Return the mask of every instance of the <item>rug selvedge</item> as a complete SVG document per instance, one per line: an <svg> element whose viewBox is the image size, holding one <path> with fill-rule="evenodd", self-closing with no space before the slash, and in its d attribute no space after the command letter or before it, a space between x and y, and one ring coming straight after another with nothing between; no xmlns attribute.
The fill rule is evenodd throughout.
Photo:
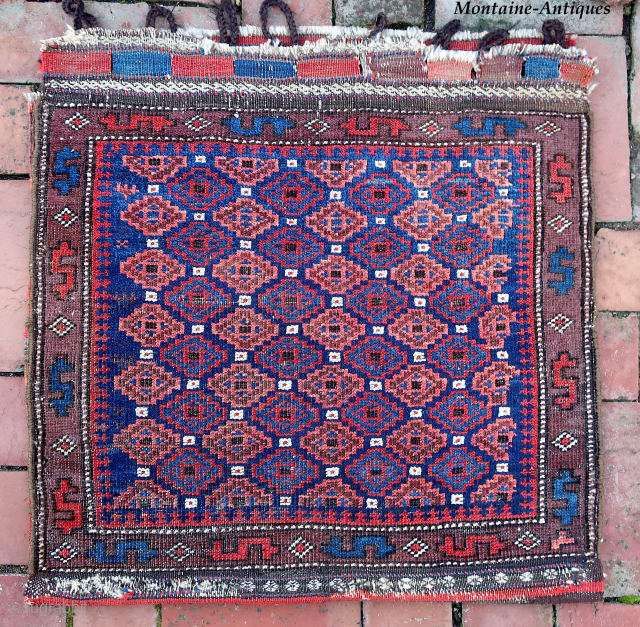
<svg viewBox="0 0 640 627"><path fill-rule="evenodd" d="M596 538L596 442L591 307L588 117L584 76L594 65L579 54L550 50L544 58L533 44L508 44L506 59L519 49L526 76L510 85L446 80L447 63L469 63L469 52L425 59L439 64L437 82L369 76L302 81L265 62L304 68L304 60L249 61L263 73L248 79L241 52L232 62L245 76L209 79L125 74L122 61L94 58L100 73L80 75L73 51L55 42L49 67L73 66L72 76L47 76L42 100L30 380L35 469L34 553L28 595L33 603L59 597L90 602L135 602L140 600L378 598L542 601L553 599L596 600L602 593ZM133 78L155 93L121 88ZM176 51L199 45L196 38L184 37ZM170 68L183 66L163 43ZM260 55L282 54L262 44Z"/></svg>

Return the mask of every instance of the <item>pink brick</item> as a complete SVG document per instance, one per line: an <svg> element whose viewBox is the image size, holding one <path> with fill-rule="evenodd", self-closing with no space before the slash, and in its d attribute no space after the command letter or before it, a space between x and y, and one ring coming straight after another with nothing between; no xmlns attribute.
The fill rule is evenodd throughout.
<svg viewBox="0 0 640 627"><path fill-rule="evenodd" d="M552 605L512 605L490 604L464 604L463 609L463 627L551 627L553 619Z"/></svg>
<svg viewBox="0 0 640 627"><path fill-rule="evenodd" d="M621 37L592 37L586 36L577 38L577 45L586 49L591 57L597 57L599 73L594 80L597 84L590 97L593 115L592 152L593 191L597 221L613 221L630 220L632 216L630 188L629 142L627 102L627 71L625 51L625 40Z"/></svg>
<svg viewBox="0 0 640 627"><path fill-rule="evenodd" d="M601 407L600 425L601 435L602 472L601 537L601 556L605 575L605 596L635 595L640 585L640 531L637 522L640 517L640 482L638 478L638 453L640 449L640 403L608 403L604 402Z"/></svg>
<svg viewBox="0 0 640 627"><path fill-rule="evenodd" d="M640 606L633 606L621 604L588 604L570 604L557 606L557 627L638 627L640 623Z"/></svg>
<svg viewBox="0 0 640 627"><path fill-rule="evenodd" d="M27 103L24 93L32 90L27 86L20 86L0 85L0 173L29 173L31 169L29 159L29 128L30 124Z"/></svg>
<svg viewBox="0 0 640 627"><path fill-rule="evenodd" d="M164 605L162 611L162 627L199 627L207 625L223 625L227 627L241 627L257 625L261 627L360 627L360 603L356 601L336 601L322 603L268 605L238 604L202 604Z"/></svg>
<svg viewBox="0 0 640 627"><path fill-rule="evenodd" d="M311 2L308 0L290 0L288 3L292 11L295 21L298 26L310 26L331 25L332 15L331 0L318 0ZM242 18L243 24L252 25L260 25L259 10L262 0L243 0L242 5ZM270 9L269 14L269 26L280 25L286 25L286 21L283 14L278 9Z"/></svg>
<svg viewBox="0 0 640 627"><path fill-rule="evenodd" d="M217 30L216 10L202 7L188 7L177 7L171 8L174 17L179 28L195 28L211 30ZM166 20L157 20L158 27L167 28Z"/></svg>
<svg viewBox="0 0 640 627"><path fill-rule="evenodd" d="M0 6L0 28L3 35L0 39L0 81L11 82L39 82L41 78L38 62L40 52L41 40L62 36L67 30L67 25L72 24L72 18L64 13L59 3L11 2ZM148 5L144 3L122 5L115 3L85 2L85 10L96 17L99 26L106 28L139 28L144 26Z"/></svg>
<svg viewBox="0 0 640 627"><path fill-rule="evenodd" d="M27 472L17 471L0 471L0 501L2 505L0 509L0 564L27 565L29 558L29 506L28 501L29 497Z"/></svg>
<svg viewBox="0 0 640 627"><path fill-rule="evenodd" d="M0 575L0 626L5 627L64 627L66 623L66 609L60 605L38 606L29 606L24 604L23 587L28 577L19 575Z"/></svg>
<svg viewBox="0 0 640 627"><path fill-rule="evenodd" d="M129 627L156 627L157 613L155 605L143 605L121 606L113 605L111 606L88 606L80 607L76 609L73 623L73 627L115 627L119 625Z"/></svg>
<svg viewBox="0 0 640 627"><path fill-rule="evenodd" d="M403 602L395 601L365 601L363 605L364 617L364 627L397 627L419 625L423 627L452 627L452 608L450 603Z"/></svg>
<svg viewBox="0 0 640 627"><path fill-rule="evenodd" d="M598 310L617 311L640 311L640 283L637 270L640 266L640 231L616 231L609 229L600 229L594 241L595 255L595 282L596 304Z"/></svg>
<svg viewBox="0 0 640 627"><path fill-rule="evenodd" d="M633 52L630 85L631 121L632 128L635 132L636 136L640 135L640 19L638 13L634 12L631 25L631 48Z"/></svg>
<svg viewBox="0 0 640 627"><path fill-rule="evenodd" d="M600 313L597 320L597 339L599 351L599 369L602 394L602 398L609 400L637 400L639 392L639 328L637 316L631 315L625 318L616 317L610 314Z"/></svg>
<svg viewBox="0 0 640 627"><path fill-rule="evenodd" d="M15 466L27 466L27 460L28 436L24 379L20 377L0 377L0 432L2 436L0 440L0 465Z"/></svg>
<svg viewBox="0 0 640 627"><path fill-rule="evenodd" d="M0 185L0 266L3 270L0 274L0 372L15 371L21 367L24 361L25 331L29 277L29 242L31 203L30 182L25 180L19 181L1 180Z"/></svg>

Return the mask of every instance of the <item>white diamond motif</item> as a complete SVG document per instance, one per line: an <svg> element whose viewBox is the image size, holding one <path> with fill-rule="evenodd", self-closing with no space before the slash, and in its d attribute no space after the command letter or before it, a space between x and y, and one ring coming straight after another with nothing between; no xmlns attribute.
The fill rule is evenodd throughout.
<svg viewBox="0 0 640 627"><path fill-rule="evenodd" d="M429 546L418 538L412 538L404 547L403 545L403 550L415 558L420 556L428 550Z"/></svg>
<svg viewBox="0 0 640 627"><path fill-rule="evenodd" d="M188 546L181 542L179 542L166 551L167 555L168 555L177 561L182 562L192 556L195 552L192 548Z"/></svg>
<svg viewBox="0 0 640 627"><path fill-rule="evenodd" d="M64 228L68 228L71 225L78 220L78 216L68 208L66 207L53 216L53 219L57 220Z"/></svg>
<svg viewBox="0 0 640 627"><path fill-rule="evenodd" d="M439 124L434 120L429 120L419 127L419 130L423 131L428 137L434 137L445 128Z"/></svg>
<svg viewBox="0 0 640 627"><path fill-rule="evenodd" d="M559 333L562 334L572 325L574 321L568 317L563 314L559 313L547 322L548 325Z"/></svg>
<svg viewBox="0 0 640 627"><path fill-rule="evenodd" d="M68 334L76 325L65 317L61 315L58 318L48 325L48 328L61 338Z"/></svg>
<svg viewBox="0 0 640 627"><path fill-rule="evenodd" d="M61 436L52 443L52 448L59 453L65 457L68 457L78 446L76 442L66 434Z"/></svg>
<svg viewBox="0 0 640 627"><path fill-rule="evenodd" d="M316 135L320 135L330 128L330 125L325 121L318 119L320 118L316 118L304 124L308 130L312 132Z"/></svg>
<svg viewBox="0 0 640 627"><path fill-rule="evenodd" d="M304 557L313 550L314 546L312 544L302 537L298 537L287 547L290 552L301 560Z"/></svg>
<svg viewBox="0 0 640 627"><path fill-rule="evenodd" d="M547 224L549 226L557 233L561 233L570 227L573 223L564 216L559 214L548 221Z"/></svg>
<svg viewBox="0 0 640 627"><path fill-rule="evenodd" d="M200 131L209 126L213 123L199 115L196 115L185 122L185 126L187 126L190 130L195 131Z"/></svg>
<svg viewBox="0 0 640 627"><path fill-rule="evenodd" d="M534 535L531 531L528 530L520 536L514 543L517 546L527 551L529 551L535 548L540 545L542 541Z"/></svg>
<svg viewBox="0 0 640 627"><path fill-rule="evenodd" d="M548 120L535 127L535 130L548 137L549 137L563 129L550 121Z"/></svg>
<svg viewBox="0 0 640 627"><path fill-rule="evenodd" d="M565 453L578 443L578 439L572 434L566 431L562 431L551 443Z"/></svg>
<svg viewBox="0 0 640 627"><path fill-rule="evenodd" d="M90 124L90 121L79 113L75 113L74 115L67 119L64 123L70 128L75 131L80 130L89 124Z"/></svg>

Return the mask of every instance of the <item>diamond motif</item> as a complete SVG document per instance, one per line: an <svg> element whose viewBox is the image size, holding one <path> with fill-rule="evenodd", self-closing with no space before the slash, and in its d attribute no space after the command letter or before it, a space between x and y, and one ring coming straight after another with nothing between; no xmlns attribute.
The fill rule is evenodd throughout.
<svg viewBox="0 0 640 627"><path fill-rule="evenodd" d="M161 366L151 363L139 361L137 364L133 365L119 375L114 378L114 387L134 401L143 405L154 404L172 392L180 388L180 381L174 377Z"/></svg>
<svg viewBox="0 0 640 627"><path fill-rule="evenodd" d="M371 378L378 378L385 377L401 368L407 361L406 352L393 345L390 341L376 336L364 338L352 344L351 348L344 353L344 361L362 374Z"/></svg>
<svg viewBox="0 0 640 627"><path fill-rule="evenodd" d="M548 120L535 127L535 130L548 137L549 137L563 129L550 121Z"/></svg>
<svg viewBox="0 0 640 627"><path fill-rule="evenodd" d="M177 451L169 458L164 460L158 471L158 477L175 489L184 494L195 495L208 488L218 479L222 477L222 468L204 454L196 451Z"/></svg>
<svg viewBox="0 0 640 627"><path fill-rule="evenodd" d="M366 492L373 495L382 495L390 487L398 483L401 477L406 476L406 466L397 460L389 453L378 450L372 450L361 455L350 465L346 468L345 473Z"/></svg>
<svg viewBox="0 0 640 627"><path fill-rule="evenodd" d="M253 186L279 170L279 163L278 159L270 159L256 158L254 154L249 153L238 157L215 157L215 165L228 175L234 178L242 185ZM239 201L241 203L243 199Z"/></svg>
<svg viewBox="0 0 640 627"><path fill-rule="evenodd" d="M266 293L259 298L260 306L264 308L271 314L285 322L301 321L320 312L323 304L323 299L317 290L293 280L284 280L271 287Z"/></svg>
<svg viewBox="0 0 640 627"><path fill-rule="evenodd" d="M230 249L232 239L216 228L208 224L197 222L185 227L168 239L167 245L172 251L186 262L196 265L204 265L211 262L215 262Z"/></svg>
<svg viewBox="0 0 640 627"><path fill-rule="evenodd" d="M183 562L190 557L195 554L195 550L180 541L166 551L166 554L175 560L179 562Z"/></svg>
<svg viewBox="0 0 640 627"><path fill-rule="evenodd" d="M61 338L68 334L76 325L61 314L58 318L48 325L48 328L54 332L57 336Z"/></svg>
<svg viewBox="0 0 640 627"><path fill-rule="evenodd" d="M396 319L389 325L388 330L390 335L405 343L414 349L421 349L427 347L443 337L448 331L448 327L444 324L424 311L416 310L410 310Z"/></svg>
<svg viewBox="0 0 640 627"><path fill-rule="evenodd" d="M531 531L527 530L514 542L515 545L527 551L529 551L535 548L541 544L542 540L536 537Z"/></svg>
<svg viewBox="0 0 640 627"><path fill-rule="evenodd" d="M408 460L414 463L422 463L428 457L433 455L446 446L447 439L441 432L422 421L415 420L409 422L393 434L388 440L390 446Z"/></svg>
<svg viewBox="0 0 640 627"><path fill-rule="evenodd" d="M568 317L563 314L559 313L547 322L549 326L561 334L572 325L574 321Z"/></svg>
<svg viewBox="0 0 640 627"><path fill-rule="evenodd" d="M308 130L312 132L316 135L320 135L330 128L330 125L326 121L316 118L304 124Z"/></svg>
<svg viewBox="0 0 640 627"><path fill-rule="evenodd" d="M165 301L183 316L193 322L202 322L220 312L228 306L229 299L224 292L205 279L193 278L176 286L174 290L165 294Z"/></svg>
<svg viewBox="0 0 640 627"><path fill-rule="evenodd" d="M233 232L239 237L246 238L254 238L260 235L270 228L278 224L278 218L274 213L260 206L252 200L248 198L241 198L234 202L230 203L213 214L215 220Z"/></svg>
<svg viewBox="0 0 640 627"><path fill-rule="evenodd" d="M480 478L489 471L489 464L486 462L474 452L464 447L461 447L454 450L450 450L445 453L434 463L429 466L429 472L445 486L453 491L462 491L466 490L480 480Z"/></svg>
<svg viewBox="0 0 640 627"><path fill-rule="evenodd" d="M446 389L447 381L431 370L422 366L415 365L409 367L394 376L388 383L388 390L411 407L418 407L425 406L434 396Z"/></svg>
<svg viewBox="0 0 640 627"><path fill-rule="evenodd" d="M273 340L257 353L254 358L255 362L270 371L275 375L282 378L297 378L302 374L322 364L322 353L305 341L295 337L287 336Z"/></svg>
<svg viewBox="0 0 640 627"><path fill-rule="evenodd" d="M203 438L203 446L219 457L225 459L229 462L245 462L249 459L259 454L272 445L271 439L246 422L230 421Z"/></svg>
<svg viewBox="0 0 640 627"><path fill-rule="evenodd" d="M68 542L64 542L53 551L50 553L51 557L65 564L69 562L78 555L80 552L75 546Z"/></svg>
<svg viewBox="0 0 640 627"><path fill-rule="evenodd" d="M181 264L161 251L149 249L138 253L126 260L120 263L120 271L127 276L142 286L145 290L159 290L165 287L179 277L185 277L185 269Z"/></svg>
<svg viewBox="0 0 640 627"><path fill-rule="evenodd" d="M267 483L279 493L290 494L318 476L318 467L296 452L286 449L281 449L271 455L254 468L254 476Z"/></svg>
<svg viewBox="0 0 640 627"><path fill-rule="evenodd" d="M272 392L275 388L274 381L248 364L236 364L225 369L209 381L209 387L225 402L229 403L234 407L248 407L259 401L260 397Z"/></svg>
<svg viewBox="0 0 640 627"><path fill-rule="evenodd" d="M414 538L401 548L414 558L418 558L428 550L429 546L424 542L418 538Z"/></svg>
<svg viewBox="0 0 640 627"><path fill-rule="evenodd" d="M90 121L79 113L76 113L63 122L70 128L75 131L80 130L89 124L90 124Z"/></svg>
<svg viewBox="0 0 640 627"><path fill-rule="evenodd" d="M169 429L151 419L141 418L116 435L113 440L114 445L119 448L142 465L153 464L180 445L180 438Z"/></svg>
<svg viewBox="0 0 640 627"><path fill-rule="evenodd" d="M210 342L199 337L186 337L180 339L161 351L162 359L168 362L179 371L191 377L200 377L218 367L222 361L226 361L227 355L224 351L220 351L215 345Z"/></svg>
<svg viewBox="0 0 640 627"><path fill-rule="evenodd" d="M310 426L318 420L318 410L308 403L300 396L290 392L279 392L269 397L268 402L259 406L253 410L253 418L256 422L281 435L288 435L304 429Z"/></svg>
<svg viewBox="0 0 640 627"><path fill-rule="evenodd" d="M143 346L156 347L162 343L184 332L184 327L183 323L175 320L158 304L145 303L126 318L120 319L119 324L119 330L123 331L132 337Z"/></svg>
<svg viewBox="0 0 640 627"><path fill-rule="evenodd" d="M78 445L72 438L65 434L56 439L52 444L52 448L63 456L67 457L76 449Z"/></svg>
<svg viewBox="0 0 640 627"><path fill-rule="evenodd" d="M253 293L266 283L277 277L277 268L268 261L249 250L241 250L216 264L211 274L227 284L238 292L246 294Z"/></svg>
<svg viewBox="0 0 640 627"><path fill-rule="evenodd" d="M306 218L307 225L320 235L330 241L344 242L367 225L367 217L358 212L343 203L335 202L331 202Z"/></svg>
<svg viewBox="0 0 640 627"><path fill-rule="evenodd" d="M163 419L179 428L194 433L210 431L214 426L222 420L226 412L210 395L201 390L188 390L171 402L161 406L161 415Z"/></svg>
<svg viewBox="0 0 640 627"><path fill-rule="evenodd" d="M368 275L366 271L358 265L340 256L330 254L327 258L322 260L314 266L306 270L306 274L307 278L314 281L331 294L343 294L352 289L359 283L366 279Z"/></svg>
<svg viewBox="0 0 640 627"><path fill-rule="evenodd" d="M434 120L429 120L418 128L423 132L429 137L434 137L445 128L439 124Z"/></svg>
<svg viewBox="0 0 640 627"><path fill-rule="evenodd" d="M548 221L547 224L557 233L561 233L570 227L573 223L560 213L558 215Z"/></svg>
<svg viewBox="0 0 640 627"><path fill-rule="evenodd" d="M314 545L302 537L297 537L287 548L291 553L300 559L304 558L304 557L314 549Z"/></svg>
<svg viewBox="0 0 640 627"><path fill-rule="evenodd" d="M566 431L562 431L552 442L552 444L564 452L569 450L578 443L578 439L572 434Z"/></svg>
<svg viewBox="0 0 640 627"><path fill-rule="evenodd" d="M306 379L298 382L300 389L312 397L324 407L339 407L344 405L358 392L363 391L364 383L362 379L339 367L328 365L309 374Z"/></svg>
<svg viewBox="0 0 640 627"><path fill-rule="evenodd" d="M278 326L274 324L257 312L249 308L237 308L213 326L213 332L240 350L255 350L266 341L278 333Z"/></svg>
<svg viewBox="0 0 640 627"><path fill-rule="evenodd" d="M209 126L213 123L199 115L196 115L185 122L186 127L193 131L200 131Z"/></svg>
<svg viewBox="0 0 640 627"><path fill-rule="evenodd" d="M317 427L302 438L300 442L302 447L306 448L311 454L326 464L338 464L350 457L363 445L364 441L363 439L341 423L335 423L327 422Z"/></svg>
<svg viewBox="0 0 640 627"><path fill-rule="evenodd" d="M66 207L60 211L52 217L61 224L65 228L67 228L78 220L78 216L68 208Z"/></svg>
<svg viewBox="0 0 640 627"><path fill-rule="evenodd" d="M144 235L159 236L175 227L182 221L186 219L186 212L170 203L159 196L155 195L153 196L145 196L140 200L128 205L127 209L121 212L120 217L133 227L141 230Z"/></svg>
<svg viewBox="0 0 640 627"><path fill-rule="evenodd" d="M337 308L321 313L318 317L303 325L304 332L323 345L327 350L341 351L360 336L365 333L366 327L355 318L351 316L342 309Z"/></svg>

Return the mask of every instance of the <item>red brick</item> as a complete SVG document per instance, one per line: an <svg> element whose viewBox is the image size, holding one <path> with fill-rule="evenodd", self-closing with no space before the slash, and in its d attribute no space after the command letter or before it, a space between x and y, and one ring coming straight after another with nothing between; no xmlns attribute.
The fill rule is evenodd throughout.
<svg viewBox="0 0 640 627"><path fill-rule="evenodd" d="M593 115L592 152L593 191L597 221L612 221L631 220L632 216L630 184L630 157L627 102L627 71L624 39L620 37L578 37L577 45L586 49L590 56L597 57L599 73L594 80L597 84L590 96Z"/></svg>
<svg viewBox="0 0 640 627"><path fill-rule="evenodd" d="M608 403L604 402L601 407L600 417L602 468L601 538L601 556L605 575L605 596L635 595L640 587L640 529L637 524L640 514L640 481L638 477L638 452L640 448L640 403Z"/></svg>
<svg viewBox="0 0 640 627"><path fill-rule="evenodd" d="M72 18L64 13L59 3L49 2L11 2L0 6L0 28L3 34L0 40L0 81L9 82L39 82L41 78L38 62L42 40L62 36L67 30L67 25L72 24ZM85 2L85 10L96 17L101 28L139 28L144 26L148 5L144 3L122 5L117 3Z"/></svg>
<svg viewBox="0 0 640 627"><path fill-rule="evenodd" d="M0 372L15 371L22 367L24 360L24 337L27 314L27 304L29 277L29 242L31 203L30 181L18 181L2 180L0 184L0 266L3 270L0 274Z"/></svg>
<svg viewBox="0 0 640 627"><path fill-rule="evenodd" d="M28 577L19 575L0 575L0 626L5 627L64 627L66 623L66 608L59 605L39 606L29 606L24 604L23 587Z"/></svg>
<svg viewBox="0 0 640 627"><path fill-rule="evenodd" d="M24 379L20 377L0 377L0 432L2 436L0 440L0 465L15 466L27 466L28 436Z"/></svg>
<svg viewBox="0 0 640 627"><path fill-rule="evenodd" d="M638 317L633 314L623 319L606 313L599 313L597 321L597 337L599 353L599 367L602 395L602 399L613 400L637 400L639 392L639 330Z"/></svg>
<svg viewBox="0 0 640 627"><path fill-rule="evenodd" d="M452 608L450 603L403 602L397 601L365 601L363 605L364 619L364 627L400 627L404 625L410 626L415 624L421 627L452 627Z"/></svg>
<svg viewBox="0 0 640 627"><path fill-rule="evenodd" d="M332 21L332 7L331 0L318 0L311 2L307 0L289 0L288 3L292 11L295 21L298 26L310 26L331 25ZM243 0L242 5L242 18L243 24L252 25L260 25L259 10L262 0ZM278 9L271 9L269 12L269 26L280 25L285 25L287 24L283 14Z"/></svg>
<svg viewBox="0 0 640 627"><path fill-rule="evenodd" d="M27 472L17 471L0 471L0 501L2 505L0 511L0 564L27 565L29 558L29 506L28 501L29 497Z"/></svg>
<svg viewBox="0 0 640 627"><path fill-rule="evenodd" d="M129 627L156 627L157 613L155 605L111 606L86 606L77 608L74 613L73 627L114 627L118 625Z"/></svg>
<svg viewBox="0 0 640 627"><path fill-rule="evenodd" d="M29 144L29 129L30 123L28 111L28 104L24 94L31 91L29 86L0 85L0 173L30 173Z"/></svg>
<svg viewBox="0 0 640 627"><path fill-rule="evenodd" d="M621 604L583 604L557 605L557 627L638 627L640 623L640 606L633 606Z"/></svg>
<svg viewBox="0 0 640 627"><path fill-rule="evenodd" d="M490 604L473 604L463 605L463 621L464 627L552 627L553 617L553 610L551 605L512 605Z"/></svg>
<svg viewBox="0 0 640 627"><path fill-rule="evenodd" d="M257 625L261 627L360 627L360 603L356 601L337 601L322 603L270 605L238 604L206 604L164 605L162 611L162 627L199 627L207 625L223 625L227 627L241 627Z"/></svg>
<svg viewBox="0 0 640 627"><path fill-rule="evenodd" d="M600 229L594 241L595 279L596 306L598 310L617 311L640 311L640 283L637 270L640 266L640 231L616 231L609 229Z"/></svg>

